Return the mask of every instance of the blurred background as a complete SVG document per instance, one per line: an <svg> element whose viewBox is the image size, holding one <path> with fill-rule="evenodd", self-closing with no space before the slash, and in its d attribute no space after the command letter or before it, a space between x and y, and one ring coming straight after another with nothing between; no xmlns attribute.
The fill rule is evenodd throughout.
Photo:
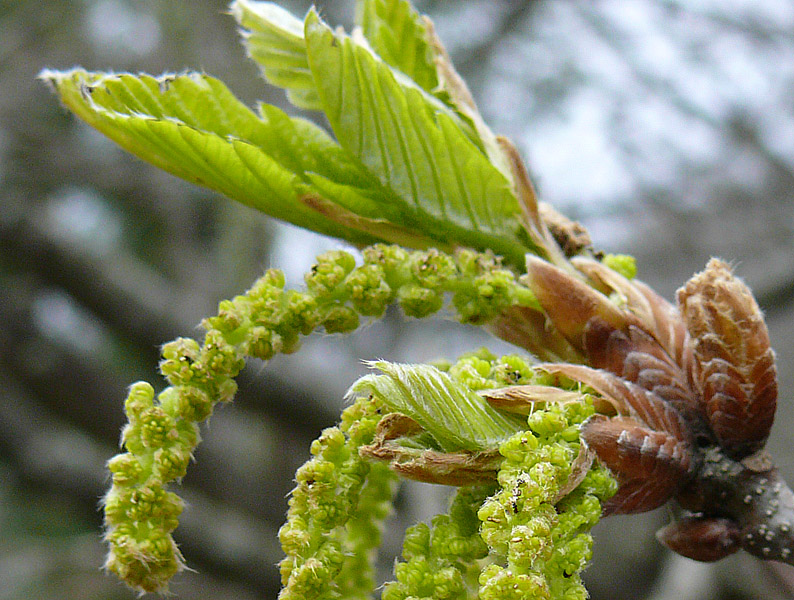
<svg viewBox="0 0 794 600"><path fill-rule="evenodd" d="M162 72L196 68L223 79L249 105L258 100L284 105L283 93L266 85L244 55L225 1L146 0L0 0L0 475L0 599L130 599L136 596L100 570L103 559L98 502L109 482L103 463L116 452L126 387L138 378L158 383L158 345L180 335L199 336L198 321L215 311L218 301L242 291L269 266L284 267L291 285L298 286L314 255L339 243L288 227L165 174L134 159L68 114L35 75L44 67ZM599 249L635 254L642 278L667 297L714 254L733 262L766 311L781 378L781 404L769 446L790 481L794 480L792 373L794 334L794 4L785 0L651 0L574 2L499 0L416 1L431 16L494 130L516 139L531 167L541 197L589 228ZM176 598L275 599L279 553L276 538L295 470L308 456L308 442L338 417L346 387L364 372L361 358L416 361L455 356L481 345L508 352L506 345L444 319L418 325L391 313L350 337L312 336L298 355L247 366L234 407L220 408L203 430L204 440L179 492L189 503L176 534L191 569L171 585ZM675 557L657 544L652 533L669 519L667 509L643 516L607 519L597 527L596 558L586 577L594 600L740 600L794 598L794 569L765 564L741 554L709 566ZM444 506L445 489L410 485L399 493L395 530ZM350 25L354 0L318 2L328 21ZM302 15L310 3L282 0L282 5ZM397 553L400 535L386 535L387 552Z"/></svg>

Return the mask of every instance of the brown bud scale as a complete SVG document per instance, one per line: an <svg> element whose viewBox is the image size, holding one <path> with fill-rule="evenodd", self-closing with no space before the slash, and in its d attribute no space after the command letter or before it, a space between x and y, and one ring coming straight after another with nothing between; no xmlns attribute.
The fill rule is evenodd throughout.
<svg viewBox="0 0 794 600"><path fill-rule="evenodd" d="M777 396L776 369L767 329L761 312L747 285L733 275L728 264L713 258L705 270L691 279L678 293L678 301L683 319L693 340L694 353L702 369L697 385L702 395L701 401L713 431L722 446L731 457L740 459L762 448L766 441L773 422Z"/></svg>
<svg viewBox="0 0 794 600"><path fill-rule="evenodd" d="M618 480L620 489L604 508L606 514L642 512L657 507L672 499L679 503L683 518L660 531L659 540L676 552L696 560L713 561L742 548L760 558L781 560L794 565L794 495L762 450L772 425L778 394L775 361L763 316L748 287L733 275L727 264L714 258L678 292L676 308L639 281L630 281L591 258L577 257L571 260L577 274L530 257L524 282L534 292L549 322L542 322L536 312L510 340L532 351L542 339L573 349L574 360L538 365L544 371L580 382L595 392L598 413L582 425L581 438ZM529 333L533 342L522 344L522 333ZM509 318L499 324L503 331L509 330ZM539 352L539 358L557 361L555 357ZM515 397L504 403L522 404Z"/></svg>

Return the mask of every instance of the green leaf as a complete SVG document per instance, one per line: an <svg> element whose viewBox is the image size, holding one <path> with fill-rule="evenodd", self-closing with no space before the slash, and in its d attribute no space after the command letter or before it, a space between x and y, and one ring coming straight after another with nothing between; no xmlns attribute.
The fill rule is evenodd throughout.
<svg viewBox="0 0 794 600"><path fill-rule="evenodd" d="M439 92L439 82L434 61L435 53L427 39L427 29L422 17L413 8L408 0L358 0L356 6L356 24L360 26L365 37L372 48L385 62L408 76L421 88L431 93Z"/></svg>
<svg viewBox="0 0 794 600"><path fill-rule="evenodd" d="M454 112L378 59L369 49L346 36L332 32L312 10L307 17L305 31L309 62L323 107L340 144L355 157L388 189L403 202L405 214L426 234L449 244L492 250L519 266L528 248L521 237L518 216L520 208L507 179L489 160L474 141L476 135Z"/></svg>
<svg viewBox="0 0 794 600"><path fill-rule="evenodd" d="M270 2L259 2L251 0L235 0L230 7L231 13L240 25L244 44L250 57L256 62L267 81L286 90L289 100L297 107L312 110L321 110L321 105L317 96L313 77L308 66L302 22L277 4Z"/></svg>
<svg viewBox="0 0 794 600"><path fill-rule="evenodd" d="M179 177L210 188L275 217L309 229L358 243L370 243L376 240L393 241L339 223L308 206L300 198L308 191L321 195L311 182L317 178L324 178L340 187L353 186L360 188L370 182L379 185L323 131L308 121L294 118L271 106L261 106L261 118L245 106L219 81L208 76L192 73L155 78L147 75L89 73L80 69L66 72L43 72L42 78L52 83L65 104L80 117L135 155ZM359 209L367 213L377 213L377 203L372 194L361 197Z"/></svg>
<svg viewBox="0 0 794 600"><path fill-rule="evenodd" d="M391 410L411 417L438 441L445 451L467 450L476 451L492 450L515 433L526 429L526 419L504 414L494 409L480 396L441 371L429 365L407 365L378 361L369 364L383 372L383 376L369 375L358 380L350 389L349 394L375 394L383 400Z"/></svg>
<svg viewBox="0 0 794 600"><path fill-rule="evenodd" d="M432 22L415 11L408 0L357 0L356 22L361 28L370 46L386 63L406 74L421 88L437 97L475 128L478 139L478 145L482 147L491 162L508 178L512 177L508 164L494 134L485 123L467 86L455 69L446 50L435 32Z"/></svg>

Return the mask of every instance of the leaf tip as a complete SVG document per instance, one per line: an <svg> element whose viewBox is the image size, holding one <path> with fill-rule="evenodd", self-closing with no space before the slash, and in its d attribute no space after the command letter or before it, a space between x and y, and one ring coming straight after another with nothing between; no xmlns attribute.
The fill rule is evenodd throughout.
<svg viewBox="0 0 794 600"><path fill-rule="evenodd" d="M85 72L81 68L76 67L68 70L61 70L46 68L42 69L37 75L36 78L46 84L52 91L57 92L63 82L66 80L72 79L76 74Z"/></svg>
<svg viewBox="0 0 794 600"><path fill-rule="evenodd" d="M315 5L312 5L308 11L304 20L304 25L307 30L310 27L315 26L318 24L324 24Z"/></svg>

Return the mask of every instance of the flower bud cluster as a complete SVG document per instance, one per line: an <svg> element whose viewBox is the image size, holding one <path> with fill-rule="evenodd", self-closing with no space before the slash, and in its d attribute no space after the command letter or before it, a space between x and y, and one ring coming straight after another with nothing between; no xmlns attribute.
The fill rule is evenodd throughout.
<svg viewBox="0 0 794 600"><path fill-rule="evenodd" d="M422 522L406 530L402 554L404 561L395 564L395 581L387 583L382 595L382 600L403 600L411 598L433 598L439 600L468 598L480 568L477 561L487 556L488 549L479 534L479 523L477 511L494 487L479 487L459 488L448 513L435 516L430 526Z"/></svg>
<svg viewBox="0 0 794 600"><path fill-rule="evenodd" d="M375 549L380 545L381 523L390 512L395 477L384 464L364 462L357 449L373 440L377 423L381 418L379 402L373 398L362 397L343 412L340 426L326 429L311 447L312 458L296 472L297 486L290 497L287 521L278 533L286 557L280 563L282 582L281 600L310 600L316 598L335 598L364 597L374 588L372 561Z"/></svg>
<svg viewBox="0 0 794 600"><path fill-rule="evenodd" d="M584 599L588 597L579 575L590 560L592 541L589 531L601 517L601 503L616 492L616 482L602 467L593 466L575 489L566 495L563 489L572 473L572 466L579 453L578 426L594 412L590 404L584 402L548 406L531 414L528 420L529 430L515 435L501 445L500 452L504 458L498 477L500 490L487 500L477 513L482 523L481 535L497 559L480 573L480 599L485 600L524 599Z"/></svg>

